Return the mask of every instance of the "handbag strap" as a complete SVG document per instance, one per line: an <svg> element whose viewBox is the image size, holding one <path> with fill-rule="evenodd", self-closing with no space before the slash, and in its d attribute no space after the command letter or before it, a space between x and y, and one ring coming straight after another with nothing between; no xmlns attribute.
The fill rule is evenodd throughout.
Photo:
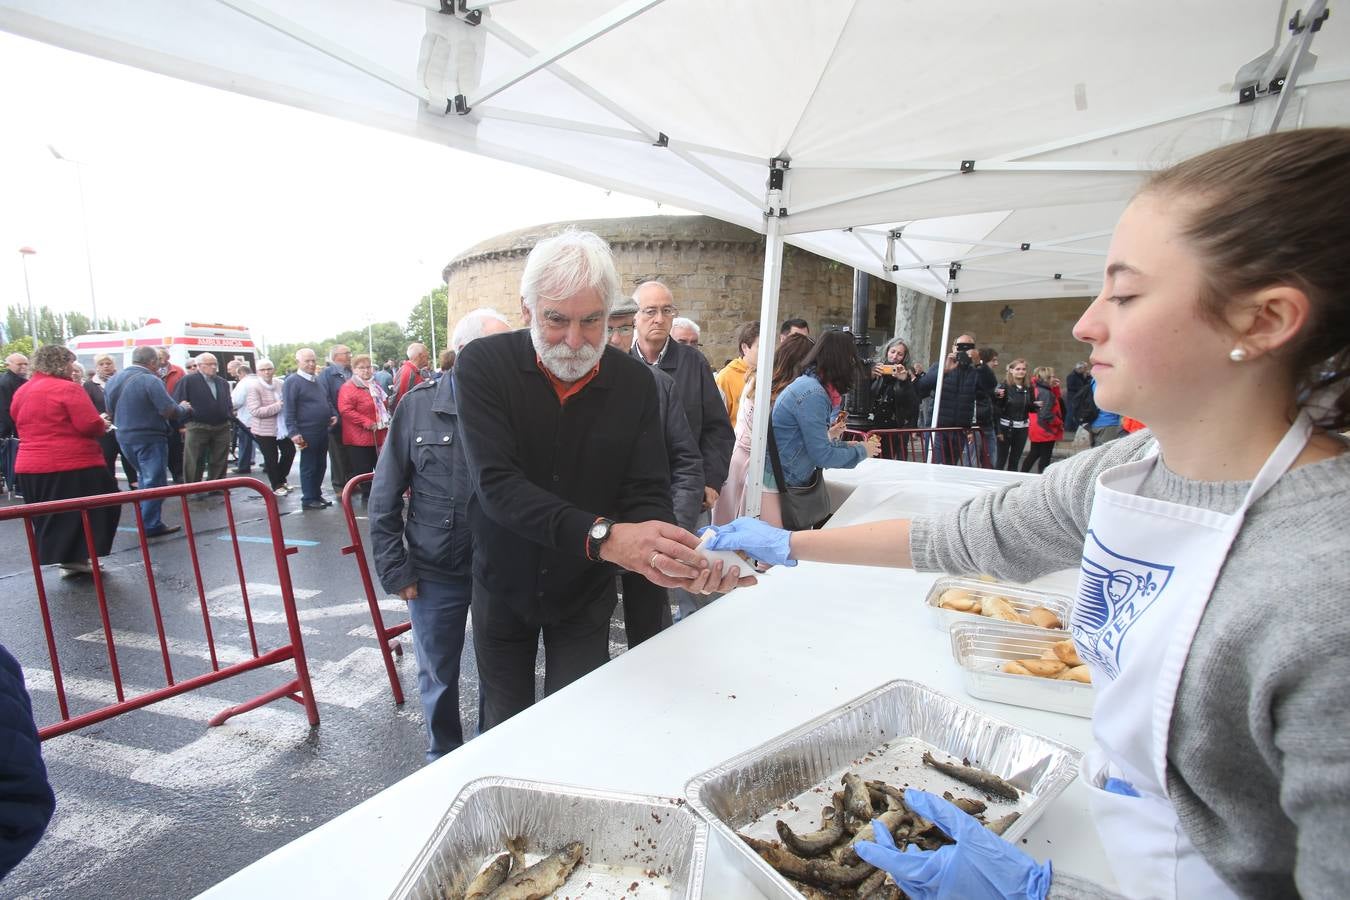
<svg viewBox="0 0 1350 900"><path fill-rule="evenodd" d="M780 491L786 491L787 486L784 476L774 434L771 414L767 429L768 445L768 454L777 486Z"/></svg>

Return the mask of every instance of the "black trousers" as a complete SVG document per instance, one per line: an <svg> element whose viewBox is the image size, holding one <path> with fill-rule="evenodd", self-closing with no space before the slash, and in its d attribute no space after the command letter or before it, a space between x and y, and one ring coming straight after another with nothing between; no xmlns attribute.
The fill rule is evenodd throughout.
<svg viewBox="0 0 1350 900"><path fill-rule="evenodd" d="M119 490L116 483L104 465L76 470L47 473L19 473L16 478L26 503L35 503L114 493ZM76 511L34 518L33 525L41 564L88 562L89 555L81 514ZM121 506L114 505L89 510L90 527L97 556L105 556L110 552L121 514Z"/></svg>
<svg viewBox="0 0 1350 900"><path fill-rule="evenodd" d="M361 475L374 471L377 460L377 451L375 446L345 445L346 460L348 465L347 480L351 480ZM371 482L364 482L359 489L360 495L364 498L369 498Z"/></svg>
<svg viewBox="0 0 1350 900"><path fill-rule="evenodd" d="M625 571L621 576L625 629L628 647L631 649L673 624L668 590L653 583L641 575Z"/></svg>
<svg viewBox="0 0 1350 900"><path fill-rule="evenodd" d="M119 454L122 456L123 468L129 487L138 485L138 474L133 461L122 452L116 437L116 432L109 432L99 439L105 462L110 473L116 478L115 462Z"/></svg>
<svg viewBox="0 0 1350 900"><path fill-rule="evenodd" d="M997 458L995 469L999 470L1018 471L1022 456L1026 445L1028 434L1028 428L1009 428L999 430Z"/></svg>
<svg viewBox="0 0 1350 900"><path fill-rule="evenodd" d="M180 484L184 482L184 437L175 424L170 430L168 445L168 470L173 483Z"/></svg>
<svg viewBox="0 0 1350 900"><path fill-rule="evenodd" d="M291 469L296 451L294 443L289 439L278 440L275 436L265 436L253 435L262 455L264 468L271 486L275 490L285 483Z"/></svg>
<svg viewBox="0 0 1350 900"><path fill-rule="evenodd" d="M343 442L341 427L330 430L327 447L331 484L336 495L340 495L351 475L348 448Z"/></svg>
<svg viewBox="0 0 1350 900"><path fill-rule="evenodd" d="M1021 467L1021 472L1031 472L1035 467L1038 472L1043 472L1052 461L1052 456L1056 441L1036 442L1032 441L1031 449Z"/></svg>
<svg viewBox="0 0 1350 900"><path fill-rule="evenodd" d="M480 684L481 733L531 706L536 700L536 659L541 632L544 646L544 696L548 696L609 661L609 621L616 602L612 585L605 585L597 595L582 603L570 617L550 623L525 620L500 598L493 596L475 579L471 603L473 637Z"/></svg>

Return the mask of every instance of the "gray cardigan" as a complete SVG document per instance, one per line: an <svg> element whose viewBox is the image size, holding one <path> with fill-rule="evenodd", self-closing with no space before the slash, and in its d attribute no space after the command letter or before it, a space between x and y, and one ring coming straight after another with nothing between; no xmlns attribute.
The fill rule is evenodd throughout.
<svg viewBox="0 0 1350 900"><path fill-rule="evenodd" d="M1350 883L1350 595L1347 524L1350 520L1350 452L1288 472L1249 510L1197 630L1179 685L1169 738L1167 785L1185 831L1202 856L1238 895L1249 897L1341 897ZM1107 467L1143 457L1152 436L1142 431L1048 467L1044 477L978 496L950 514L914 519L910 543L916 570L988 574L1018 583L1073 564L1080 556L1097 476ZM1147 496L1229 513L1238 507L1250 482L1192 482L1158 465L1141 489Z"/></svg>

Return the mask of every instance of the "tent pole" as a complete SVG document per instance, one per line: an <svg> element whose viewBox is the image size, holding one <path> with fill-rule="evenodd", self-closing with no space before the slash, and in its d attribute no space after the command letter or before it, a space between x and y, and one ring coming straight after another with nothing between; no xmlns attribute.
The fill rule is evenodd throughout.
<svg viewBox="0 0 1350 900"><path fill-rule="evenodd" d="M774 159L770 169L771 179L767 198L766 237L760 321L760 336L754 388L754 412L751 447L745 502L745 516L757 517L760 513L766 455L768 427L770 423L773 359L777 344L777 328L784 242L782 237L780 216L782 189L787 173L786 164Z"/></svg>
<svg viewBox="0 0 1350 900"><path fill-rule="evenodd" d="M945 369L946 349L950 342L950 331L953 300L953 292L949 286L944 302L944 313L941 339L936 364L936 378L933 411L929 427L935 430L938 426L940 403L946 374ZM931 464L933 460L933 449L935 441L935 434L928 441L926 461ZM951 284L956 280L953 272L951 279Z"/></svg>

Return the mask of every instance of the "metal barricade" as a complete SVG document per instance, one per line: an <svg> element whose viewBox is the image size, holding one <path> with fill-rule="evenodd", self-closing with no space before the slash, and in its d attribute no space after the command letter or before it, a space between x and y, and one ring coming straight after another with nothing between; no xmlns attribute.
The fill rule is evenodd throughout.
<svg viewBox="0 0 1350 900"><path fill-rule="evenodd" d="M286 696L304 707L311 727L320 723L310 680L287 558L299 549L285 546L276 499L262 482L244 476L225 479L0 508L0 522L19 519L24 525L61 721L38 729L43 741L241 674L290 660L294 663L296 677L244 703L228 707L208 721L214 727L233 717ZM66 693L33 521L41 516L77 512L81 517L89 561L98 559L88 511L128 503L134 511L140 551L167 686L128 697L124 688L101 564L94 565L91 573L117 702L88 712L71 715ZM211 668L209 672L181 681L175 680L140 501L180 499L184 533L191 561ZM188 496L222 491L234 561L251 649L251 657L227 666L220 666ZM250 603L231 490L248 490L258 494L264 503L289 640L288 644L260 652Z"/></svg>
<svg viewBox="0 0 1350 900"><path fill-rule="evenodd" d="M362 535L352 505L353 493L359 491L359 486L373 481L374 473L367 473L355 477L348 481L341 495L341 504L352 544L341 549L341 553L355 557L370 611L378 645L384 661L395 703L401 706L405 701L393 656L402 656L403 648L399 636L411 629L411 620L386 627L379 603L380 596L377 592L372 578Z"/></svg>
<svg viewBox="0 0 1350 900"><path fill-rule="evenodd" d="M930 443L933 449L932 462L956 466L990 468L992 461L983 431L977 428L965 427L944 427L940 428L893 429L876 429L864 432L856 431L845 432L844 440L862 440L874 435L881 439L881 459L924 463L928 461Z"/></svg>

